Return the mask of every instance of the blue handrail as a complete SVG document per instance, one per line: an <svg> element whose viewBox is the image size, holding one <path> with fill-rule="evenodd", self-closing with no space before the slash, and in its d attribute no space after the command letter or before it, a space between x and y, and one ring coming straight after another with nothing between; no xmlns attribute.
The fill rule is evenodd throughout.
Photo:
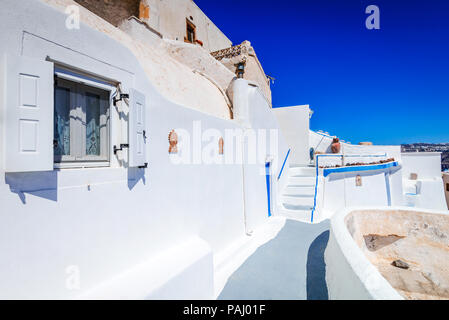
<svg viewBox="0 0 449 320"><path fill-rule="evenodd" d="M382 155L356 155L348 154L350 155L336 154L331 154L317 155L316 158L316 182L315 186L314 205L311 214L311 223L313 223L314 215L315 210L316 212L317 192L318 183L319 169L319 159L322 157L346 157L344 158L351 157L386 157L387 155L386 153ZM341 170L341 172L354 171L364 171L363 169L357 170L354 168L362 168L360 167L342 167L340 168L332 168L323 170L323 174L325 177L329 174L334 172L330 171L325 176L324 173L327 170L333 170L336 172L340 172L338 171L333 169L344 169L348 168L351 170ZM390 164L390 166L386 166L385 168L396 166L399 164L395 161L394 164ZM364 169L367 170L377 170L375 169ZM378 165L372 165L375 166L380 166ZM377 168L380 169L384 169L382 168Z"/></svg>
<svg viewBox="0 0 449 320"><path fill-rule="evenodd" d="M272 216L271 211L271 197L270 178L270 162L268 162L265 164L266 174L266 183L267 189L268 207L268 217L270 217Z"/></svg>
<svg viewBox="0 0 449 320"><path fill-rule="evenodd" d="M291 149L289 149L286 156L284 161L280 172L278 176L278 179L277 180L279 181L283 172L285 165L291 151Z"/></svg>

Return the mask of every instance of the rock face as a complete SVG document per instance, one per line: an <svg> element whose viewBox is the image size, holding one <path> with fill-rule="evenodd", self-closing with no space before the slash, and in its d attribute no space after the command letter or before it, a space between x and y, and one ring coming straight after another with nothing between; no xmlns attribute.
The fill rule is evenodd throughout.
<svg viewBox="0 0 449 320"><path fill-rule="evenodd" d="M165 40L159 38L152 32L136 22L129 27L134 27L135 34L131 32L127 33L111 24L99 16L83 7L80 7L80 16L81 22L94 29L107 35L129 49L139 61L149 80L160 93L169 100L180 105L223 119L231 119L229 103L223 92L226 88L219 88L216 83L199 73L193 72L192 68L173 58L170 53L171 48ZM41 0L64 13L67 6L77 4L72 0ZM90 1L92 6L114 5L118 4L113 0L108 1L104 0L98 1ZM140 1L136 1L135 9L138 15ZM123 1L123 7L128 1Z"/></svg>
<svg viewBox="0 0 449 320"><path fill-rule="evenodd" d="M354 212L346 217L346 225L356 243L373 265L375 265L384 278L406 299L449 299L449 215L423 213L399 210L386 211L380 210L365 210Z"/></svg>
<svg viewBox="0 0 449 320"><path fill-rule="evenodd" d="M390 235L386 236L370 234L371 235L366 235L364 236L366 248L371 251L376 251L386 246L390 245L399 240L405 237L403 237L396 235Z"/></svg>
<svg viewBox="0 0 449 320"><path fill-rule="evenodd" d="M392 262L392 265L398 268L405 269L409 269L409 265L405 262L404 262L401 260L396 260Z"/></svg>
<svg viewBox="0 0 449 320"><path fill-rule="evenodd" d="M91 11L97 15L101 17L115 26L119 25L121 21L125 20L131 16L139 16L139 12L140 0L73 0L82 6L87 8Z"/></svg>

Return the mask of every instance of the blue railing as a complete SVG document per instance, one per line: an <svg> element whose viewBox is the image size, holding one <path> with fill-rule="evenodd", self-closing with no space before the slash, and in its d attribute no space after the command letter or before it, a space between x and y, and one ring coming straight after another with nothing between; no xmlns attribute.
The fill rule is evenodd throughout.
<svg viewBox="0 0 449 320"><path fill-rule="evenodd" d="M286 163L288 158L291 151L291 149L289 149L286 156L284 161L280 172L278 176L278 179L277 180L279 181L281 177Z"/></svg>
<svg viewBox="0 0 449 320"><path fill-rule="evenodd" d="M268 162L265 164L266 182L267 189L268 207L268 217L270 217L272 216L271 209L271 192L270 173L270 162Z"/></svg>
<svg viewBox="0 0 449 320"><path fill-rule="evenodd" d="M319 159L322 157L339 157L343 158L356 157L364 157L368 158L379 157L386 157L387 155L386 153L381 155L356 155L348 154L350 155L336 154L332 154L316 155L316 178L314 199L314 203L313 208L311 214L311 223L313 223L314 215L316 210L317 200L317 193L319 173ZM324 177L325 177L332 173L339 172L362 171L372 170L385 169L383 167L373 168L379 166L386 166L385 168L393 167L398 166L398 162L392 162L394 163L375 165L368 166L346 167L334 168L324 169L323 172ZM326 171L328 174L324 175ZM335 169L341 169L339 171Z"/></svg>

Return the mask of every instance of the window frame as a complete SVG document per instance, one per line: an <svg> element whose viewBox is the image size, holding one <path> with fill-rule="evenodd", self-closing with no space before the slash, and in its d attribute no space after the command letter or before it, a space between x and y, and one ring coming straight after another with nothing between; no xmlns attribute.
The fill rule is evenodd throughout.
<svg viewBox="0 0 449 320"><path fill-rule="evenodd" d="M85 101L81 106L81 111L79 115L81 118L81 126L79 122L80 133L76 136L81 139L78 145L82 148L80 153L85 155L83 156L79 156L76 161L92 162L97 161L105 161L109 162L110 156L109 152L110 120L110 108L105 101L110 101L111 93L109 93L108 99L103 100L101 97L105 92L105 90L92 87L90 87L86 90L87 85L79 85L78 92L79 96L87 97L88 93L94 94L100 97L100 146L100 155L88 155L86 151L87 141L86 143L87 115L87 105ZM105 125L105 129L101 127Z"/></svg>
<svg viewBox="0 0 449 320"><path fill-rule="evenodd" d="M70 122L70 155L66 156L54 156L54 168L58 169L63 168L107 167L109 167L111 162L111 114L113 106L112 101L114 95L117 89L114 84L94 78L55 66L55 76L58 82L54 84L54 88L59 87L68 88L74 92L75 101L73 101L71 95ZM100 96L100 102L102 102L100 116L100 126L105 126L100 133L100 156L86 155L86 131L87 125L86 120L87 116L86 109L86 92Z"/></svg>
<svg viewBox="0 0 449 320"><path fill-rule="evenodd" d="M70 135L70 155L54 155L54 162L57 163L72 162L76 162L76 157L72 155L75 153L71 151L74 146L75 144L74 138L75 139L77 129L77 125L75 120L76 116L76 110L73 106L77 104L76 100L77 100L76 86L72 83L64 79L58 79L58 84L53 86L55 91L57 86L58 87L69 90L70 97L69 98L71 106L69 111Z"/></svg>
<svg viewBox="0 0 449 320"><path fill-rule="evenodd" d="M195 24L192 24L194 23L188 20L190 19L186 18L186 33L185 42L188 43L195 44L196 42L196 28ZM189 26L193 31L193 39L191 42L189 39Z"/></svg>

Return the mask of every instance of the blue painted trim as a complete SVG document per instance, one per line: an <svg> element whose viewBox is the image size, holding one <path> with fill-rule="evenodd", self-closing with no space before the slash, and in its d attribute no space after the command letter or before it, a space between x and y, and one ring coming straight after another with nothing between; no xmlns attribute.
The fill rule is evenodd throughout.
<svg viewBox="0 0 449 320"><path fill-rule="evenodd" d="M326 177L331 174L334 173L353 172L368 171L386 169L392 167L396 167L398 166L398 162L390 162L392 163L374 165L358 166L354 166L335 168L328 168L323 170L323 176Z"/></svg>
<svg viewBox="0 0 449 320"><path fill-rule="evenodd" d="M286 156L280 172L278 176L278 179L276 180L280 180L282 174L287 160L291 151L291 149L289 149L287 154Z"/></svg>
<svg viewBox="0 0 449 320"><path fill-rule="evenodd" d="M265 164L266 174L266 182L267 188L268 206L268 217L271 217L271 200L270 183L270 162L268 162Z"/></svg>
<svg viewBox="0 0 449 320"><path fill-rule="evenodd" d="M384 155L355 155L329 154L317 155L316 158L316 181L315 188L314 201L314 205L311 214L311 223L313 223L314 215L315 210L316 212L317 192L318 185L319 169L319 159L322 157L374 157L385 157L387 156L386 152ZM394 162L394 166L398 166L398 162ZM350 168L354 169L355 167L344 167L346 168ZM344 169L342 168L334 168L337 169ZM374 169L368 169L371 170L376 170ZM326 170L330 170L332 169L328 169ZM353 170L351 171L355 171L357 170ZM361 171L363 170L358 170Z"/></svg>
<svg viewBox="0 0 449 320"><path fill-rule="evenodd" d="M317 156L316 161L316 179L315 188L314 201L314 205L311 214L311 223L313 223L314 215L314 213L316 209L317 194L318 180L319 167L318 162L318 157L320 156Z"/></svg>

